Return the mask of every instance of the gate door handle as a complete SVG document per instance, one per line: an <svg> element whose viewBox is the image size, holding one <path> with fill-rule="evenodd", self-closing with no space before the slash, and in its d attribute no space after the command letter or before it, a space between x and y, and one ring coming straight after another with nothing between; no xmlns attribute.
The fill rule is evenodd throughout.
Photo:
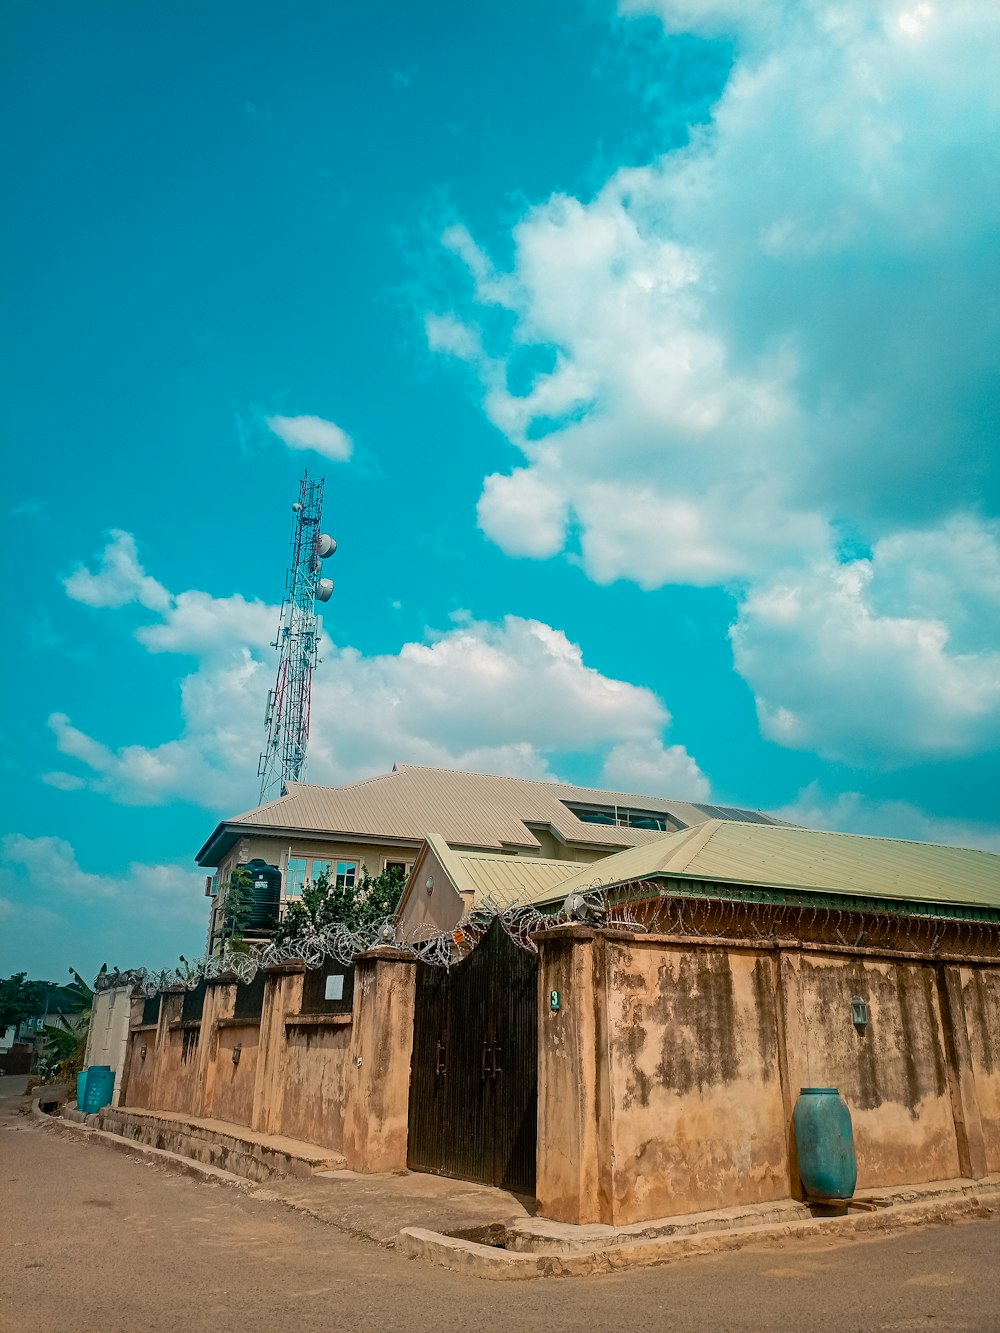
<svg viewBox="0 0 1000 1333"><path fill-rule="evenodd" d="M492 1073L492 1067L488 1060L487 1052L490 1048L487 1042L483 1042L482 1046L481 1061L481 1080L485 1081L487 1075Z"/></svg>
<svg viewBox="0 0 1000 1333"><path fill-rule="evenodd" d="M497 1045L492 1048L492 1068L491 1073L493 1080L503 1072L500 1063L500 1055L502 1047Z"/></svg>
<svg viewBox="0 0 1000 1333"><path fill-rule="evenodd" d="M435 1075L446 1075L446 1048L439 1039L436 1043L435 1062Z"/></svg>

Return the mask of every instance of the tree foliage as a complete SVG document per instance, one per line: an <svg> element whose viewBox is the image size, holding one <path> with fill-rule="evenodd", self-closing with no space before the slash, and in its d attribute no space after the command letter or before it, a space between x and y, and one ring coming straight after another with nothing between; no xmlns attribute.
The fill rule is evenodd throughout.
<svg viewBox="0 0 1000 1333"><path fill-rule="evenodd" d="M224 939L231 948L238 948L242 944L252 908L252 896L253 880L252 875L246 866L236 866L231 872L225 894L225 914Z"/></svg>
<svg viewBox="0 0 1000 1333"><path fill-rule="evenodd" d="M20 972L0 981L0 1035L3 1035L8 1027L16 1027L23 1022L43 1011L47 994L52 987L50 982L35 980L28 981L26 972Z"/></svg>
<svg viewBox="0 0 1000 1333"><path fill-rule="evenodd" d="M63 1007L74 1012L91 1012L95 993L94 988L87 983L74 967L68 969L73 978L71 982L62 985L57 988L59 998L63 1003ZM98 975L98 979L107 973L107 964L104 963Z"/></svg>
<svg viewBox="0 0 1000 1333"><path fill-rule="evenodd" d="M75 968L69 967L73 981L53 989L49 1005L59 1013L58 1023L47 1026L39 1060L39 1069L44 1077L72 1081L84 1065L92 1008L95 993ZM108 966L104 964L99 975L105 975Z"/></svg>
<svg viewBox="0 0 1000 1333"><path fill-rule="evenodd" d="M328 874L321 875L313 885L306 885L299 900L290 904L271 937L275 943L284 944L324 928L340 924L352 929L375 924L392 915L398 906L405 883L405 874L398 870L389 870L374 878L364 873L354 884L331 884Z"/></svg>

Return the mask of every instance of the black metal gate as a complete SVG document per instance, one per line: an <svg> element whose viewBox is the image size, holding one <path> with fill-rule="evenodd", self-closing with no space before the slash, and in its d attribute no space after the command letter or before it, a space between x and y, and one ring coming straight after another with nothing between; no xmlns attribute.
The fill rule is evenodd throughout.
<svg viewBox="0 0 1000 1333"><path fill-rule="evenodd" d="M497 921L467 958L450 969L418 963L409 1114L408 1165L413 1169L499 1186L524 1194L534 1194L537 1094L537 959L511 941Z"/></svg>

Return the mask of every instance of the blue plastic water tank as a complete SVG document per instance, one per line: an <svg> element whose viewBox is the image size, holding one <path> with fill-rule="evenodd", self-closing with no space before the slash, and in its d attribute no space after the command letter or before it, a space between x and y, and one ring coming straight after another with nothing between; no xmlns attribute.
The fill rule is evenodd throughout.
<svg viewBox="0 0 1000 1333"><path fill-rule="evenodd" d="M852 1197L857 1183L857 1166L851 1117L848 1106L836 1088L802 1088L794 1109L793 1118L799 1169L805 1197L816 1200L845 1199Z"/></svg>
<svg viewBox="0 0 1000 1333"><path fill-rule="evenodd" d="M281 894L281 872L277 867L267 864L259 857L246 863L242 863L235 869L246 872L247 882L247 909L245 930L255 933L266 933L272 931L279 919Z"/></svg>
<svg viewBox="0 0 1000 1333"><path fill-rule="evenodd" d="M91 1066L85 1072L85 1081L83 1091L83 1101L81 1105L78 1097L78 1108L88 1114L97 1112L110 1104L114 1089L114 1074L110 1066Z"/></svg>

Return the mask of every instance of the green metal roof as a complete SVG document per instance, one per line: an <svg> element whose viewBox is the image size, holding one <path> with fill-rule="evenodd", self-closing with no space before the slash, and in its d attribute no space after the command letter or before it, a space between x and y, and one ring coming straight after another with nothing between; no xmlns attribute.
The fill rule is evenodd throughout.
<svg viewBox="0 0 1000 1333"><path fill-rule="evenodd" d="M1000 909L1000 855L978 850L798 828L712 820L697 827L661 836L643 846L632 848L589 865L558 886L561 897L596 885L609 886L662 876L779 890L800 890L863 897Z"/></svg>

